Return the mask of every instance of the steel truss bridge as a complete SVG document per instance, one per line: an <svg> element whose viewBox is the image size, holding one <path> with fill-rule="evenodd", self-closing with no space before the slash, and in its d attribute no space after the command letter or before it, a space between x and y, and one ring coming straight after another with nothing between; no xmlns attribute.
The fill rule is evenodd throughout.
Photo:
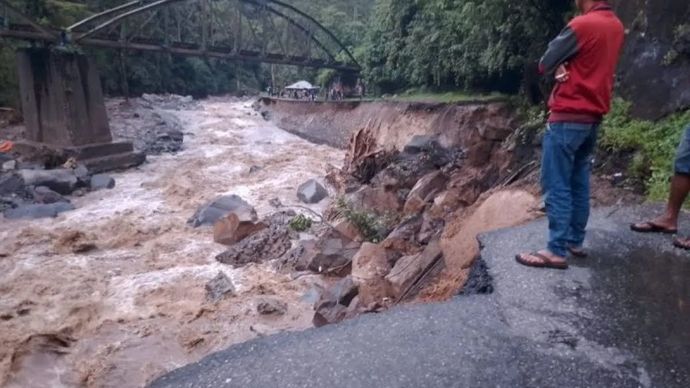
<svg viewBox="0 0 690 388"><path fill-rule="evenodd" d="M327 68L347 72L360 72L360 67L354 57L338 38L314 18L291 5L277 0L137 0L97 13L70 26L44 26L25 15L8 0L0 0L0 37L45 43L51 45L70 45L138 51L143 51L261 63L282 64L318 68Z"/></svg>

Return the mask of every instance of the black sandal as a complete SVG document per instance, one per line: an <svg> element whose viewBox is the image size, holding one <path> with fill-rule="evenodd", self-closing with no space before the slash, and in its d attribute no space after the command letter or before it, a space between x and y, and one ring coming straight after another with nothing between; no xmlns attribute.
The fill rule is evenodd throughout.
<svg viewBox="0 0 690 388"><path fill-rule="evenodd" d="M690 251L690 240L686 238L674 238L673 243L673 245L677 248L682 249L688 251Z"/></svg>
<svg viewBox="0 0 690 388"><path fill-rule="evenodd" d="M659 225L658 225L650 221L635 224L631 224L630 229L635 232L642 233L652 233L671 234L675 234L679 231L676 229L668 229Z"/></svg>
<svg viewBox="0 0 690 388"><path fill-rule="evenodd" d="M569 267L567 262L554 261L543 255L537 252L527 254L541 260L541 262L533 262L524 259L523 254L516 255L516 261L521 264L525 266L537 268L543 268L565 270Z"/></svg>

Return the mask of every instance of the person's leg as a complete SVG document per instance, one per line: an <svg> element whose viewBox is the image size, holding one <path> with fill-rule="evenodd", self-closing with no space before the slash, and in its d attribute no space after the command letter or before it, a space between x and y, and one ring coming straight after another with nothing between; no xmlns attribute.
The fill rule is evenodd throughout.
<svg viewBox="0 0 690 388"><path fill-rule="evenodd" d="M586 234L585 230L590 216L590 184L592 156L596 146L598 126L592 126L585 141L575 153L573 165L573 172L571 177L572 197L572 214L569 231L568 240L569 247L578 249L582 247L585 239Z"/></svg>
<svg viewBox="0 0 690 388"><path fill-rule="evenodd" d="M572 209L572 203L570 183L574 158L574 149L570 146L571 142L564 123L549 123L544 137L542 151L542 163L541 170L542 190L544 195L549 225L549 240L548 249L531 254L521 254L516 257L519 263L530 266L541 267L547 266L552 268L554 263L567 265L565 259L567 248L567 239Z"/></svg>
<svg viewBox="0 0 690 388"><path fill-rule="evenodd" d="M685 131L684 135L679 145L674 166L675 174L671 182L670 193L665 212L663 215L653 220L632 225L632 229L639 232L675 232L678 228L678 218L683 205L690 191L690 126Z"/></svg>

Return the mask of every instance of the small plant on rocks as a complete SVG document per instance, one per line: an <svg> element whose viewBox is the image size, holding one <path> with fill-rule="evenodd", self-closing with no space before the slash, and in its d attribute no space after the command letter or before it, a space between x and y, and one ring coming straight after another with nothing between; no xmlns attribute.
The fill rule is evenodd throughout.
<svg viewBox="0 0 690 388"><path fill-rule="evenodd" d="M289 225L292 230L299 232L303 232L311 228L312 224L312 220L304 215L300 214L290 220Z"/></svg>
<svg viewBox="0 0 690 388"><path fill-rule="evenodd" d="M380 242L386 237L393 227L400 220L397 215L391 214L379 215L355 209L343 198L339 198L336 204L337 211L346 219L352 223L359 231L365 240L369 242L376 243Z"/></svg>

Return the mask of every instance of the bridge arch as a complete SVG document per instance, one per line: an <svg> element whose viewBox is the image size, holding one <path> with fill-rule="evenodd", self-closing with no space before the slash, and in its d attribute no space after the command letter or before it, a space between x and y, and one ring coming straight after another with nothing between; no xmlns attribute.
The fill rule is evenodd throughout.
<svg viewBox="0 0 690 388"><path fill-rule="evenodd" d="M173 54L245 60L245 61L284 64L358 72L360 67L354 57L344 44L329 30L312 17L295 7L279 0L135 0L91 16L70 26L54 31L53 35L82 46L92 46L141 51L169 52ZM47 40L46 33L42 32L42 39Z"/></svg>

